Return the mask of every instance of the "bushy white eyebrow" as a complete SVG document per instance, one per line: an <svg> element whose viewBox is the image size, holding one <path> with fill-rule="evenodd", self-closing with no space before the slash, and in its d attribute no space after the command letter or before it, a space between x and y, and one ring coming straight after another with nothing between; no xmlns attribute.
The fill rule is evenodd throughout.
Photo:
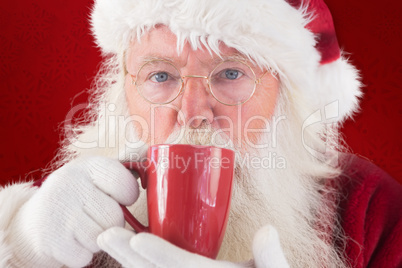
<svg viewBox="0 0 402 268"><path fill-rule="evenodd" d="M140 63L146 63L157 60L161 60L166 61L172 63L174 63L174 59L170 57L166 57L157 55L146 55L148 56L144 56L140 57Z"/></svg>
<svg viewBox="0 0 402 268"><path fill-rule="evenodd" d="M223 61L235 61L248 62L247 58L245 57L241 54L235 54L233 55L220 55L216 58L211 61L211 65L216 65L222 62ZM170 57L167 57L159 55L146 55L148 56L144 56L140 57L140 63L144 64L150 62L157 60L167 61L168 62L173 64L175 63L175 59Z"/></svg>

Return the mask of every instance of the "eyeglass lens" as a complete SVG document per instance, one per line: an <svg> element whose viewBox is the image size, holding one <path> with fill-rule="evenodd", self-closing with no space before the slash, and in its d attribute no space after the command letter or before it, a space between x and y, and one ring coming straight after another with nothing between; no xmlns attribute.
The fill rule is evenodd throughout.
<svg viewBox="0 0 402 268"><path fill-rule="evenodd" d="M234 105L242 103L249 99L254 92L256 79L254 73L250 67L244 63L234 60L228 60L221 63L213 69L208 78L210 89L212 94L219 102L230 105ZM179 95L183 84L182 76L176 67L167 61L159 60L149 62L142 66L137 75L136 86L139 92L144 98L153 103L157 103L161 104L170 102Z"/></svg>

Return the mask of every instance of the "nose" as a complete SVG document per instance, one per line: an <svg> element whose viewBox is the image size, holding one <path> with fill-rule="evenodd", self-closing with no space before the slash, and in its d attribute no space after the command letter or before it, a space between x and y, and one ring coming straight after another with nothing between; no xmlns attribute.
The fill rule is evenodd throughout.
<svg viewBox="0 0 402 268"><path fill-rule="evenodd" d="M183 125L188 124L192 128L197 128L204 122L211 124L214 118L211 100L212 96L210 96L207 81L204 76L184 76L184 91L181 100L181 113L184 117L179 114L177 119L179 124L183 126Z"/></svg>

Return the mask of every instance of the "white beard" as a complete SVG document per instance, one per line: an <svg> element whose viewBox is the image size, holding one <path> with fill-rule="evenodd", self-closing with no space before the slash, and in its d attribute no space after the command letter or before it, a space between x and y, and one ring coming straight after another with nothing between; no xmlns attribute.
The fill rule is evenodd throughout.
<svg viewBox="0 0 402 268"><path fill-rule="evenodd" d="M338 239L342 239L336 223L334 226L334 204L324 205L322 192L326 192L321 181L315 175L305 176L310 173L327 174L329 178L334 176L335 170L319 162L311 161L311 157L303 150L295 150L295 146L286 141L287 146L283 147L279 146L270 150L265 149L257 150L248 149L248 161L245 153L235 149L231 141L226 137L218 135L211 138L214 130L205 131L205 125L202 131L187 128L183 137L177 141L179 131L172 133L165 143L179 143L221 146L225 144L236 151L236 159L235 178L229 219L225 235L218 258L236 262L242 262L253 259L252 248L251 248L254 235L260 228L268 224L274 226L278 231L282 247L291 267L344 267L344 262L331 243L333 234ZM248 168L252 157L271 157L286 161L285 165L272 166L272 160L270 168ZM143 190L139 199L133 207L133 213L143 222L147 225L146 194ZM299 159L309 159L303 162ZM323 232L319 230L326 230L330 232ZM317 220L319 214L321 221ZM261 140L269 138L265 136ZM288 152L289 148L293 152Z"/></svg>
<svg viewBox="0 0 402 268"><path fill-rule="evenodd" d="M302 175L292 171L290 167L282 170L266 170L262 169L250 171L244 169L236 175L236 180L234 185L230 216L226 233L219 256L219 258L239 262L253 258L251 245L255 234L261 227L269 224L275 227L278 231L282 248L291 267L341 267L342 261L338 259L338 255L332 244L328 243L331 233L323 233L317 228L319 223L325 226L324 230L337 232L337 226L330 225L334 215L331 207L323 208L322 195L318 193L322 186L314 178L310 178L310 184L306 184L303 180ZM316 220L319 214L330 223Z"/></svg>

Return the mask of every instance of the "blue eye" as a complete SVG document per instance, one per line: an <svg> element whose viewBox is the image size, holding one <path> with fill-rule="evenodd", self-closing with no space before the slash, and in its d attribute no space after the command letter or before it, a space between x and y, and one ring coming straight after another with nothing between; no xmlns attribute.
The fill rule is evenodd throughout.
<svg viewBox="0 0 402 268"><path fill-rule="evenodd" d="M237 79L239 75L239 71L235 70L226 70L225 73L225 77L228 79L233 80Z"/></svg>
<svg viewBox="0 0 402 268"><path fill-rule="evenodd" d="M152 82L153 81L160 82L165 82L167 81L169 76L168 73L164 72L160 72L158 73L157 73L151 77Z"/></svg>

